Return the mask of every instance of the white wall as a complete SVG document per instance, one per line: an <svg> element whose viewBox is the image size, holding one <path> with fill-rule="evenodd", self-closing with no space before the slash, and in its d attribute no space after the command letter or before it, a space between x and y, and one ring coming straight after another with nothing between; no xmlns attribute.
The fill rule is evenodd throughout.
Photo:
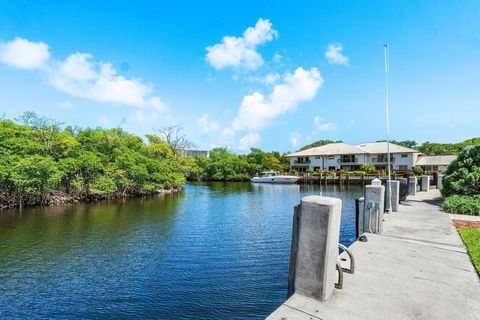
<svg viewBox="0 0 480 320"><path fill-rule="evenodd" d="M313 171L315 167L327 169L327 171L329 167L335 167L336 170L340 169L341 163L338 161L341 159L341 155L336 155L332 157L326 156L323 157L324 161L322 160L322 156L309 156L310 163L308 165L308 170ZM402 153L391 153L395 160L392 164L394 170L399 170L399 166L406 165L408 170L411 170L416 162L418 157L418 153L406 153L407 157L402 157ZM373 158L378 158L379 154L371 154L367 155L361 154L354 155L358 161L354 164L359 166L365 163L372 163L376 165L386 165L386 163L373 162ZM290 160L290 166L307 166L307 164L299 164L294 162L298 160L298 157L291 157Z"/></svg>

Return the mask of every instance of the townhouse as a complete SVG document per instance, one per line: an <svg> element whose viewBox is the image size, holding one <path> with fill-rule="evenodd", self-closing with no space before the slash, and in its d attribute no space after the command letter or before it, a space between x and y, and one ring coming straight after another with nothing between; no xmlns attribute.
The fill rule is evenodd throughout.
<svg viewBox="0 0 480 320"><path fill-rule="evenodd" d="M334 143L312 148L287 155L290 159L290 166L291 170L301 172L321 170L344 170L348 171L357 170L363 163L373 163L378 170L387 168L387 142L376 142L374 143L365 143L354 146L346 143ZM390 143L390 159L392 169L396 171L407 171L412 169L421 154L419 151L413 149Z"/></svg>

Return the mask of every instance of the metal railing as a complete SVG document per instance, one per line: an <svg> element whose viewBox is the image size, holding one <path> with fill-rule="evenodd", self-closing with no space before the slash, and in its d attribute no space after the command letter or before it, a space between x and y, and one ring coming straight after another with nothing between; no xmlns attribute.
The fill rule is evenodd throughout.
<svg viewBox="0 0 480 320"><path fill-rule="evenodd" d="M341 158L337 160L338 163L345 164L357 164L358 162L358 158L352 159L354 160L350 159L343 159Z"/></svg>
<svg viewBox="0 0 480 320"><path fill-rule="evenodd" d="M382 158L372 158L372 162L375 163L387 163L387 159L388 160L385 156L385 158L381 157ZM391 158L390 162L393 163L395 162L395 157L391 157Z"/></svg>
<svg viewBox="0 0 480 320"><path fill-rule="evenodd" d="M301 161L295 160L294 159L294 164L309 164L312 162L309 160Z"/></svg>

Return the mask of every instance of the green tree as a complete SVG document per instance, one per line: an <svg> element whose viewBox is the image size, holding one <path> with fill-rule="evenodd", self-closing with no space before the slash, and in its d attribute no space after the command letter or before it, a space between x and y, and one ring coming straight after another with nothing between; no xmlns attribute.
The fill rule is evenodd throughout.
<svg viewBox="0 0 480 320"><path fill-rule="evenodd" d="M475 146L466 149L460 153L457 159L450 164L447 170L446 174L443 178L443 182L442 193L445 198L452 195L476 195L480 194L480 146Z"/></svg>

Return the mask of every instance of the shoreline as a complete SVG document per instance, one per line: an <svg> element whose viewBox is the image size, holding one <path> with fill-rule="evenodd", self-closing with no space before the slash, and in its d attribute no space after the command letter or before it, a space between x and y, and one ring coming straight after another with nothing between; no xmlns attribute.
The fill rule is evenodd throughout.
<svg viewBox="0 0 480 320"><path fill-rule="evenodd" d="M9 209L38 207L49 206L54 206L68 204L73 204L82 202L87 203L99 203L104 201L148 197L158 195L163 195L182 192L184 188L182 184L181 186L174 186L166 188L161 188L149 191L144 190L128 193L114 193L102 195L93 195L69 194L59 191L50 191L47 195L25 197L20 201L16 198L0 196L0 211Z"/></svg>

